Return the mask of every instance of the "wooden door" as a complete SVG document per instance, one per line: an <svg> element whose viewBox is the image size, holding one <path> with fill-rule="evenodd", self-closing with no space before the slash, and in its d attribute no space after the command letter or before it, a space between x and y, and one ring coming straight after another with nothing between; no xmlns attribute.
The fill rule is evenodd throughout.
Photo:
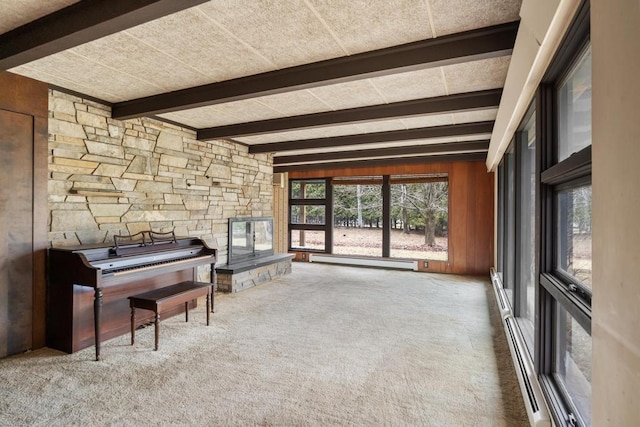
<svg viewBox="0 0 640 427"><path fill-rule="evenodd" d="M33 231L34 218L33 214L34 188L33 184L34 170L34 117L0 109L0 357L25 351L32 348L33 314L33 268L34 264Z"/></svg>

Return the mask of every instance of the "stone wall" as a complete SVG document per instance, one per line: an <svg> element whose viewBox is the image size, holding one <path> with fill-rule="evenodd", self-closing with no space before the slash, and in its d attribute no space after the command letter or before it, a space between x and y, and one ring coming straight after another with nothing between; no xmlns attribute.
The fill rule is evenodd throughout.
<svg viewBox="0 0 640 427"><path fill-rule="evenodd" d="M49 240L52 247L110 242L115 234L132 234L149 229L162 231L175 230L177 236L197 236L220 250L219 264L225 263L227 256L227 218L272 216L272 156L264 154L250 155L246 146L227 141L198 142L194 131L147 118L122 121L112 119L109 106L53 90L49 94Z"/></svg>

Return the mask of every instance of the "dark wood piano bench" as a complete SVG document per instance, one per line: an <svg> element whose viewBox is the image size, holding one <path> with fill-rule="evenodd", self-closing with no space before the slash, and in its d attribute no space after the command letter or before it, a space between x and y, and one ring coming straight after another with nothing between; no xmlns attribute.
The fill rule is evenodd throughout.
<svg viewBox="0 0 640 427"><path fill-rule="evenodd" d="M201 296L206 296L206 324L209 325L210 321L210 311L213 311L213 283L209 283L189 281L185 281L174 285L160 288L129 297L131 310L131 345L135 344L135 338L136 308L154 311L155 315L155 350L158 351L160 314L164 308L173 307L179 304L185 304L185 319L188 323L188 306L189 302Z"/></svg>

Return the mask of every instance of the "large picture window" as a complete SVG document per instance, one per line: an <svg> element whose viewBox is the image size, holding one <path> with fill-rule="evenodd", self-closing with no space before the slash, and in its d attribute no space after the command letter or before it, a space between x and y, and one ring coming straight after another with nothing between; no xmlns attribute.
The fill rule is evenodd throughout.
<svg viewBox="0 0 640 427"><path fill-rule="evenodd" d="M290 181L289 208L289 250L321 252L347 256L364 256L389 258L448 261L449 203L449 188L448 173L442 173L372 176L349 176L318 179L295 179Z"/></svg>

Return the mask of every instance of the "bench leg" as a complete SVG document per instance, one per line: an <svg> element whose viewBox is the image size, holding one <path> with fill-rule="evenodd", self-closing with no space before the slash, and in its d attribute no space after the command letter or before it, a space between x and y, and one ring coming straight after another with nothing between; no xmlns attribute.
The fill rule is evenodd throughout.
<svg viewBox="0 0 640 427"><path fill-rule="evenodd" d="M189 320L189 307L188 309L189 302L185 302L185 322L188 322Z"/></svg>
<svg viewBox="0 0 640 427"><path fill-rule="evenodd" d="M211 298L211 313L215 313L214 306L214 288L213 283L210 288Z"/></svg>
<svg viewBox="0 0 640 427"><path fill-rule="evenodd" d="M136 310L134 306L132 306L131 309L131 345L134 345L135 341L135 319L136 321L135 310Z"/></svg>
<svg viewBox="0 0 640 427"><path fill-rule="evenodd" d="M160 316L159 312L156 312L155 315L155 349L153 350L157 351L158 350L159 338L159 330L160 320Z"/></svg>

